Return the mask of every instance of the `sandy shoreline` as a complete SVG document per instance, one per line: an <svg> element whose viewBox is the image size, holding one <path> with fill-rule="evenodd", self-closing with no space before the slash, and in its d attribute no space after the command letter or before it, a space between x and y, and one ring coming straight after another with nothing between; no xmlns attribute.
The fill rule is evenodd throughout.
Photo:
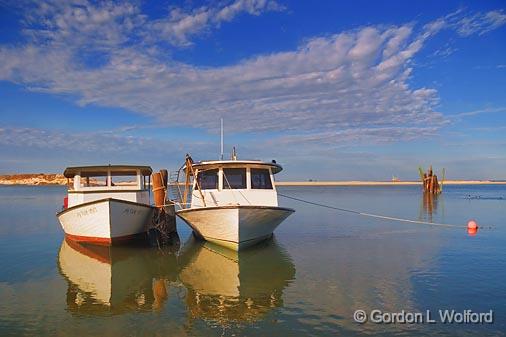
<svg viewBox="0 0 506 337"><path fill-rule="evenodd" d="M33 174L18 174L4 175L0 175L0 185L20 185L33 186L56 185L66 185L67 179L61 174L54 174L38 173Z"/></svg>
<svg viewBox="0 0 506 337"><path fill-rule="evenodd" d="M20 185L33 186L56 185L66 185L67 179L60 174L48 174L40 173L38 174L24 174L0 175L0 185ZM393 186L416 185L420 185L420 181L398 181L394 182L390 181L355 181L279 181L275 182L276 186ZM446 180L443 185L506 185L506 181L482 180Z"/></svg>
<svg viewBox="0 0 506 337"><path fill-rule="evenodd" d="M299 182L277 181L275 186L392 186L415 185L421 185L421 182L417 181L399 181L395 182L389 181L325 181ZM450 180L444 181L444 185L506 185L506 181L477 180Z"/></svg>

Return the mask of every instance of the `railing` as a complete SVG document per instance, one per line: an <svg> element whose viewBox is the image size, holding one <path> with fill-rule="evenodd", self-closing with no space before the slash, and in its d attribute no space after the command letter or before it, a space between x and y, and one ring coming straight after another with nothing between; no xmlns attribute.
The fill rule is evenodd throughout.
<svg viewBox="0 0 506 337"><path fill-rule="evenodd" d="M182 208L190 208L192 197L192 177L195 177L195 172L193 168L193 161L190 155L187 153L185 160L185 164L181 166L178 171L169 173L166 199ZM204 207L206 206L204 196L200 188L197 179L196 186L202 200Z"/></svg>
<svg viewBox="0 0 506 337"><path fill-rule="evenodd" d="M189 194L188 192L188 197L185 204L183 204L183 197L185 186L184 182L179 180L185 178L177 171L170 173L169 177L167 193L167 199L177 205L181 208L188 208L191 203L191 188Z"/></svg>

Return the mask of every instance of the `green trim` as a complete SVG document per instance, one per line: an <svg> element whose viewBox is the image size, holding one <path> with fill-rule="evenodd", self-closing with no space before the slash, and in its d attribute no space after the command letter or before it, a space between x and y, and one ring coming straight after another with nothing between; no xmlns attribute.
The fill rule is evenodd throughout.
<svg viewBox="0 0 506 337"><path fill-rule="evenodd" d="M215 206L207 207L189 208L183 209L176 211L176 214L181 213L185 213L191 211L201 211L219 209L261 209L282 210L291 212L295 212L295 210L290 208L281 207L273 206L265 206L245 205L229 205L225 206Z"/></svg>

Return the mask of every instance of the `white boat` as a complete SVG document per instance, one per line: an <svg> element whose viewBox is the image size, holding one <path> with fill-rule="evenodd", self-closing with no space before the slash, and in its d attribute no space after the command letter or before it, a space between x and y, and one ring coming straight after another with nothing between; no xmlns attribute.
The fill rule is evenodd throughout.
<svg viewBox="0 0 506 337"><path fill-rule="evenodd" d="M149 183L145 181L152 171L150 167L146 166L114 165L101 166L69 167L64 172L64 176L69 179L73 178L73 184L69 186L68 195L62 211L57 214L58 219L65 233L66 237L74 241L108 245L119 243L143 237L147 230L152 217L153 209L150 205L149 190Z"/></svg>
<svg viewBox="0 0 506 337"><path fill-rule="evenodd" d="M253 160L227 160L194 162L188 157L185 165L186 179L185 193L181 199L181 208L175 213L181 218L192 228L196 235L206 240L237 250L254 244L271 236L276 227L292 213L293 209L278 206L277 192L274 183L273 175L281 171L282 167L274 162L265 162ZM186 196L191 175L194 177L190 203Z"/></svg>

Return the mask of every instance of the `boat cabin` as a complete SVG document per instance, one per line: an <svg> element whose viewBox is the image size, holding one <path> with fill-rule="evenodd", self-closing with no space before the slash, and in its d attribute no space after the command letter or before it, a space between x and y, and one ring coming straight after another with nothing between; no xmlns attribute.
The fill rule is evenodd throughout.
<svg viewBox="0 0 506 337"><path fill-rule="evenodd" d="M205 161L192 164L193 173L196 178L193 182L193 189L191 201L191 208L238 205L278 206L278 200L273 175L281 171L282 167L278 164L274 162L228 160L230 161Z"/></svg>
<svg viewBox="0 0 506 337"><path fill-rule="evenodd" d="M93 166L71 167L66 168L63 175L69 180L68 189L68 200L65 208L74 206L93 201L111 198L150 205L149 187L150 183L151 167L147 166L119 165L108 165L104 166ZM73 179L71 184L70 179Z"/></svg>

